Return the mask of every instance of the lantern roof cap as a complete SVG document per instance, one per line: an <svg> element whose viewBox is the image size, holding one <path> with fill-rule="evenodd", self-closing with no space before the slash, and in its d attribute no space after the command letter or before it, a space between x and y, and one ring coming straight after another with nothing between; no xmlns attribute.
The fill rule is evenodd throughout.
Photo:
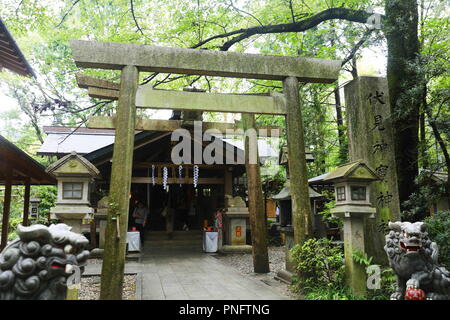
<svg viewBox="0 0 450 320"><path fill-rule="evenodd" d="M90 162L86 159L74 151L69 154L63 157L54 163L49 166L46 171L55 175L56 176L87 176L98 177L100 174L99 170Z"/></svg>
<svg viewBox="0 0 450 320"><path fill-rule="evenodd" d="M381 180L379 176L361 160L357 160L339 166L335 169L327 174L323 179L323 181L345 180L349 180L370 181Z"/></svg>

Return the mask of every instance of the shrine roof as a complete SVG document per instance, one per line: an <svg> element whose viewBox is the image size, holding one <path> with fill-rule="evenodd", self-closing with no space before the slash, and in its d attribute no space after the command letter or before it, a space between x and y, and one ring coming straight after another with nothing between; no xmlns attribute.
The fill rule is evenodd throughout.
<svg viewBox="0 0 450 320"><path fill-rule="evenodd" d="M279 193L273 196L272 195L272 199L277 200L289 200L291 199L290 182L291 181L287 180L284 187L283 188ZM319 193L310 187L308 187L309 198L318 198L323 197L322 194Z"/></svg>
<svg viewBox="0 0 450 320"><path fill-rule="evenodd" d="M56 183L54 176L45 172L45 168L39 163L11 142L0 135L0 184L4 184L5 178L8 174L10 167L12 171L12 184L23 184L28 179L30 179L30 183L33 184L52 185Z"/></svg>
<svg viewBox="0 0 450 320"><path fill-rule="evenodd" d="M0 18L0 68L3 67L23 76L30 76L35 77L34 72L22 53L6 26Z"/></svg>

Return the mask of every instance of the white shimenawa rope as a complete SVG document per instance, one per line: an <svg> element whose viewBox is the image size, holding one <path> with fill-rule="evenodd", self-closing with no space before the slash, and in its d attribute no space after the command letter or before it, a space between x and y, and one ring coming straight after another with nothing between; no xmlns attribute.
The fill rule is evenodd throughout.
<svg viewBox="0 0 450 320"><path fill-rule="evenodd" d="M193 181L194 187L197 187L199 176L199 167L196 165L194 165L193 172Z"/></svg>
<svg viewBox="0 0 450 320"><path fill-rule="evenodd" d="M179 165L178 170L180 182L180 187L182 187L181 181L182 177L182 172L183 168L182 165Z"/></svg>
<svg viewBox="0 0 450 320"><path fill-rule="evenodd" d="M168 191L168 183L167 185L168 179L168 169L169 168L165 167L163 169L163 189L167 191Z"/></svg>
<svg viewBox="0 0 450 320"><path fill-rule="evenodd" d="M155 165L152 165L152 185L155 186Z"/></svg>

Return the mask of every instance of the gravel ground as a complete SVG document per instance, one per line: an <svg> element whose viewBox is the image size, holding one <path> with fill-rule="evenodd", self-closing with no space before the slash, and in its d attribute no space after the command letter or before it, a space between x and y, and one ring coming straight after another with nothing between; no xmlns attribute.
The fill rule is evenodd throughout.
<svg viewBox="0 0 450 320"><path fill-rule="evenodd" d="M253 259L251 253L233 254L227 254L215 255L213 256L222 262L233 267L242 273L248 276L262 281L278 290L283 294L293 299L298 299L299 297L289 289L289 285L281 281L273 280L278 271L285 269L285 246L280 247L269 247L268 254L269 252L269 260L270 272L266 274L255 274L253 271Z"/></svg>
<svg viewBox="0 0 450 320"><path fill-rule="evenodd" d="M253 259L251 253L234 253L236 254L231 254L215 255L214 257L229 265L233 266L236 269L245 274L253 274ZM285 265L285 251L284 247L269 247L269 259L270 271L269 275L273 278L277 273L279 271L284 269Z"/></svg>
<svg viewBox="0 0 450 320"><path fill-rule="evenodd" d="M100 292L100 280L101 280L100 276L86 276L81 278L81 288L79 294L79 300L98 300ZM123 300L134 300L136 299L135 295L136 291L136 275L124 275L124 283Z"/></svg>

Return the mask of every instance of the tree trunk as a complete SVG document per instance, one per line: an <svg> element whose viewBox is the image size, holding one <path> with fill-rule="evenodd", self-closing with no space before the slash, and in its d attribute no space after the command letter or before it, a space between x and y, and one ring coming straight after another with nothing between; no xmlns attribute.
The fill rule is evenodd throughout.
<svg viewBox="0 0 450 320"><path fill-rule="evenodd" d="M446 194L450 196L450 155L448 151L445 143L433 117L432 116L431 112L428 107L426 105L425 110L427 115L429 119L429 123L432 129L436 141L439 145L444 156L445 161L447 169L447 183L445 184Z"/></svg>
<svg viewBox="0 0 450 320"><path fill-rule="evenodd" d="M342 113L341 99L340 96L339 85L337 82L334 92L335 102L336 118L338 134L339 146L339 156L341 163L345 163L347 161L348 157L348 150L347 145L345 141L345 132L343 127L344 125Z"/></svg>
<svg viewBox="0 0 450 320"><path fill-rule="evenodd" d="M386 0L385 5L386 18L383 28L387 41L388 51L387 75L391 109L393 117L394 139L400 202L408 200L410 195L416 190L414 181L418 171L418 143L419 113L421 102L423 76L419 72L419 67L417 63L419 59L418 18L418 9L416 0Z"/></svg>

